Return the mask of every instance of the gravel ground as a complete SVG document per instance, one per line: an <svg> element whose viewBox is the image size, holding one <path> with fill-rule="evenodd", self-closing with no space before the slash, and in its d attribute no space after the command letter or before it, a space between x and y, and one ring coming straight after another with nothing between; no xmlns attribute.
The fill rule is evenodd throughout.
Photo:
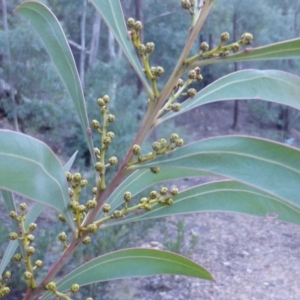
<svg viewBox="0 0 300 300"><path fill-rule="evenodd" d="M197 299L212 300L300 300L300 231L298 226L281 222L275 219L265 219L241 215L217 213L201 214L167 218L168 233L176 238L178 220L184 220L186 234L184 248L189 249L191 242L191 236L198 236L198 243L192 248L192 252L189 257L201 264L212 273L215 281L211 282L182 276L158 276L135 279L120 280L110 283L107 287L107 292L103 300L113 299L118 300L136 299L145 300ZM149 236L140 242L140 246L151 245L151 241L157 241L163 243L164 238L159 227L155 226Z"/></svg>

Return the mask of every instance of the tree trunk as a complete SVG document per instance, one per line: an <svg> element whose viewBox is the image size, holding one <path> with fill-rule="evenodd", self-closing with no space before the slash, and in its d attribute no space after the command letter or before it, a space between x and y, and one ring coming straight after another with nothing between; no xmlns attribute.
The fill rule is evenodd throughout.
<svg viewBox="0 0 300 300"><path fill-rule="evenodd" d="M13 115L14 129L19 132L19 127L17 115L17 108L15 96L15 91L12 77L11 62L10 42L9 41L9 31L7 19L7 9L6 0L2 0L2 8L3 22L3 26L5 34L5 52L8 70L8 79L10 91L10 97L12 102L13 110Z"/></svg>
<svg viewBox="0 0 300 300"><path fill-rule="evenodd" d="M142 0L135 0L135 4L136 12L135 11L136 16L136 20L138 20L144 23L143 20L143 13L142 4ZM140 79L137 76L137 91L138 95L142 92L143 88L143 85ZM143 44L143 31L141 31L140 39Z"/></svg>
<svg viewBox="0 0 300 300"><path fill-rule="evenodd" d="M97 12L95 12L93 24L92 38L91 43L89 60L88 63L90 68L93 64L94 64L97 58L98 51L99 47L99 43L101 27L101 21L100 14Z"/></svg>
<svg viewBox="0 0 300 300"><path fill-rule="evenodd" d="M86 7L87 3L86 0L82 0L83 6L82 10L81 25L81 45L80 58L80 62L79 73L82 86L84 88L85 67L85 37L86 19Z"/></svg>
<svg viewBox="0 0 300 300"><path fill-rule="evenodd" d="M232 129L236 130L238 128L238 124L239 106L239 102L238 100L234 100L233 120ZM236 41L237 39L237 15L236 11L234 11L233 18L233 40ZM238 69L238 63L235 62L234 65L234 71L237 71Z"/></svg>

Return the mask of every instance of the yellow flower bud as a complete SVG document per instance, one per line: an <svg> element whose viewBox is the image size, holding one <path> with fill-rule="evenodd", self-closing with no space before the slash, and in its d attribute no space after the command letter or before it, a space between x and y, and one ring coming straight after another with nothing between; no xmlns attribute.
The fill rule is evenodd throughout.
<svg viewBox="0 0 300 300"><path fill-rule="evenodd" d="M46 289L52 292L56 292L56 283L54 282L50 282L46 285Z"/></svg>
<svg viewBox="0 0 300 300"><path fill-rule="evenodd" d="M90 243L91 242L91 238L88 236L87 236L83 239L82 243L86 245Z"/></svg>
<svg viewBox="0 0 300 300"><path fill-rule="evenodd" d="M124 198L123 196L125 202L128 202L126 203L130 202L131 198L132 200L132 194L129 192L125 192L124 194Z"/></svg>
<svg viewBox="0 0 300 300"><path fill-rule="evenodd" d="M6 271L4 275L5 279L10 279L11 277L11 272L10 271Z"/></svg>
<svg viewBox="0 0 300 300"><path fill-rule="evenodd" d="M67 236L65 232L61 232L58 236L59 240L63 242L65 242L67 240Z"/></svg>
<svg viewBox="0 0 300 300"><path fill-rule="evenodd" d="M22 255L19 253L18 253L13 256L13 260L16 262L20 262L22 258Z"/></svg>
<svg viewBox="0 0 300 300"><path fill-rule="evenodd" d="M97 193L97 187L94 187L92 190L92 194L96 195Z"/></svg>
<svg viewBox="0 0 300 300"><path fill-rule="evenodd" d="M100 107L104 107L105 105L105 103L103 99L101 98L100 97L97 101L97 103Z"/></svg>
<svg viewBox="0 0 300 300"><path fill-rule="evenodd" d="M161 149L166 147L167 146L167 142L166 139L162 138L157 141L161 144L160 145Z"/></svg>
<svg viewBox="0 0 300 300"><path fill-rule="evenodd" d="M136 21L134 25L134 29L137 31L138 31L142 30L143 26L141 22L140 21Z"/></svg>
<svg viewBox="0 0 300 300"><path fill-rule="evenodd" d="M230 36L228 32L223 32L220 37L221 42L227 42L229 40Z"/></svg>
<svg viewBox="0 0 300 300"><path fill-rule="evenodd" d="M96 199L91 199L93 200L88 200L86 204L86 208L91 209L95 208L97 206L97 202Z"/></svg>
<svg viewBox="0 0 300 300"><path fill-rule="evenodd" d="M150 199L155 199L159 196L158 195L157 191L151 191L149 195Z"/></svg>
<svg viewBox="0 0 300 300"><path fill-rule="evenodd" d="M16 240L18 238L18 234L15 232L10 232L9 235L9 239L12 240Z"/></svg>
<svg viewBox="0 0 300 300"><path fill-rule="evenodd" d="M233 45L232 43L232 48L230 49L234 52L237 52L239 49L240 45L238 43L234 43Z"/></svg>
<svg viewBox="0 0 300 300"><path fill-rule="evenodd" d="M100 172L104 171L105 167L105 165L100 162L97 162L94 167L95 167L95 168L96 171Z"/></svg>
<svg viewBox="0 0 300 300"><path fill-rule="evenodd" d="M58 217L61 222L66 222L66 219L65 218L61 213Z"/></svg>
<svg viewBox="0 0 300 300"><path fill-rule="evenodd" d="M117 157L113 156L114 157L109 158L109 163L112 167L113 166L117 165L118 161Z"/></svg>
<svg viewBox="0 0 300 300"><path fill-rule="evenodd" d="M35 238L34 235L30 234L27 236L27 238L30 243L34 241Z"/></svg>
<svg viewBox="0 0 300 300"><path fill-rule="evenodd" d="M160 191L161 196L162 195L166 195L168 192L168 188L166 187L162 187Z"/></svg>
<svg viewBox="0 0 300 300"><path fill-rule="evenodd" d="M78 184L80 183L82 178L80 173L75 173L73 177L74 184L75 183L79 183Z"/></svg>
<svg viewBox="0 0 300 300"><path fill-rule="evenodd" d="M120 219L123 215L121 211L117 210L116 209L113 213L113 217L118 219L119 217Z"/></svg>
<svg viewBox="0 0 300 300"><path fill-rule="evenodd" d="M33 274L31 272L27 271L25 272L24 272L23 276L25 280L29 280L33 278Z"/></svg>
<svg viewBox="0 0 300 300"><path fill-rule="evenodd" d="M107 104L108 104L110 100L110 97L108 95L104 95L103 98L103 99L106 105Z"/></svg>
<svg viewBox="0 0 300 300"><path fill-rule="evenodd" d="M170 191L173 196L177 195L179 192L178 188L176 187L174 188L172 188L171 191Z"/></svg>
<svg viewBox="0 0 300 300"><path fill-rule="evenodd" d="M209 47L209 44L206 42L202 42L200 45L200 49L203 53L204 52L208 51Z"/></svg>
<svg viewBox="0 0 300 300"><path fill-rule="evenodd" d="M152 146L153 150L155 151L159 151L161 148L161 146L159 142L157 141L153 143Z"/></svg>
<svg viewBox="0 0 300 300"><path fill-rule="evenodd" d="M29 256L35 253L35 248L33 246L29 246L26 250L27 255Z"/></svg>
<svg viewBox="0 0 300 300"><path fill-rule="evenodd" d="M158 167L151 167L150 170L152 173L156 174L160 172L160 168Z"/></svg>
<svg viewBox="0 0 300 300"><path fill-rule="evenodd" d="M146 203L144 206L145 211L150 211L152 209L152 205L150 203Z"/></svg>
<svg viewBox="0 0 300 300"><path fill-rule="evenodd" d="M35 223L30 223L28 229L29 227L29 231L33 231L37 228L37 224Z"/></svg>
<svg viewBox="0 0 300 300"><path fill-rule="evenodd" d="M174 202L172 198L167 198L169 199L166 199L165 203L168 205L172 205Z"/></svg>
<svg viewBox="0 0 300 300"><path fill-rule="evenodd" d="M18 206L20 207L21 211L25 211L27 208L27 204L26 203L22 203Z"/></svg>
<svg viewBox="0 0 300 300"><path fill-rule="evenodd" d="M191 7L192 6L190 1L188 0L181 0L181 7L184 9L190 9Z"/></svg>
<svg viewBox="0 0 300 300"><path fill-rule="evenodd" d="M180 110L181 108L181 104L179 103L174 103L172 104L171 105L171 110L175 112L181 111Z"/></svg>
<svg viewBox="0 0 300 300"><path fill-rule="evenodd" d="M179 135L175 133L173 133L170 137L170 141L173 143L177 143L175 142L179 139Z"/></svg>
<svg viewBox="0 0 300 300"><path fill-rule="evenodd" d="M190 72L189 70L188 78L190 79L194 79L192 80L196 79L196 75L197 75L195 70L191 70Z"/></svg>
<svg viewBox="0 0 300 300"><path fill-rule="evenodd" d="M73 293L77 293L78 292L80 287L79 286L78 284L73 284L71 287L70 291Z"/></svg>
<svg viewBox="0 0 300 300"><path fill-rule="evenodd" d="M152 53L153 52L155 48L155 44L152 42L148 42L146 45L146 50L145 48L146 53Z"/></svg>
<svg viewBox="0 0 300 300"><path fill-rule="evenodd" d="M18 215L16 211L10 211L9 216L11 217L9 218L16 219L18 218Z"/></svg>
<svg viewBox="0 0 300 300"><path fill-rule="evenodd" d="M111 207L109 204L105 203L102 208L102 210L104 213L108 213L110 211Z"/></svg>
<svg viewBox="0 0 300 300"><path fill-rule="evenodd" d="M87 231L93 233L95 233L97 230L98 229L96 224L92 223L93 224L89 224L87 227Z"/></svg>
<svg viewBox="0 0 300 300"><path fill-rule="evenodd" d="M132 151L134 155L140 155L141 153L141 147L139 145L135 144L134 146L133 144Z"/></svg>
<svg viewBox="0 0 300 300"><path fill-rule="evenodd" d="M114 133L110 131L111 132L107 132L106 137L107 135L110 139L111 137L111 140L114 139L115 135Z"/></svg>
<svg viewBox="0 0 300 300"><path fill-rule="evenodd" d="M184 82L180 77L177 82L177 87L182 87L184 84Z"/></svg>
<svg viewBox="0 0 300 300"><path fill-rule="evenodd" d="M176 146L179 147L183 146L184 142L185 141L181 138L176 141Z"/></svg>
<svg viewBox="0 0 300 300"><path fill-rule="evenodd" d="M82 179L84 180L81 180L80 184L81 188L83 188L87 186L88 185L88 181L86 179Z"/></svg>
<svg viewBox="0 0 300 300"><path fill-rule="evenodd" d="M146 49L146 46L144 44L140 44L138 48L138 53L141 55L143 55Z"/></svg>
<svg viewBox="0 0 300 300"><path fill-rule="evenodd" d="M164 74L164 70L161 66L157 66L159 67L156 67L155 74L154 75L158 77L162 76Z"/></svg>
<svg viewBox="0 0 300 300"><path fill-rule="evenodd" d="M35 264L36 267L41 268L43 266L43 262L40 260L36 260L34 264Z"/></svg>
<svg viewBox="0 0 300 300"><path fill-rule="evenodd" d="M68 182L71 182L72 180L72 174L70 172L66 172L65 175Z"/></svg>
<svg viewBox="0 0 300 300"><path fill-rule="evenodd" d="M187 95L192 98L193 97L195 96L197 92L196 89L192 88L191 88L187 90Z"/></svg>
<svg viewBox="0 0 300 300"><path fill-rule="evenodd" d="M113 123L115 120L115 116L111 114L110 113L107 117L107 119L109 123Z"/></svg>
<svg viewBox="0 0 300 300"><path fill-rule="evenodd" d="M133 18L129 18L127 21L127 24L129 28L134 28L135 20Z"/></svg>
<svg viewBox="0 0 300 300"><path fill-rule="evenodd" d="M94 129L99 129L100 127L100 123L96 120L92 120L91 127Z"/></svg>
<svg viewBox="0 0 300 300"><path fill-rule="evenodd" d="M140 203L142 204L148 202L148 198L146 197L144 197L140 199Z"/></svg>

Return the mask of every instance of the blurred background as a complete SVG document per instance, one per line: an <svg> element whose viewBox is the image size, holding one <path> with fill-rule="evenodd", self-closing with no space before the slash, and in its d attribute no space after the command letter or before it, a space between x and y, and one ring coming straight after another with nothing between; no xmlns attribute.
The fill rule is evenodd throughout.
<svg viewBox="0 0 300 300"><path fill-rule="evenodd" d="M55 69L38 37L28 23L28 22L12 11L22 2L18 0L1 0L0 51L0 128L17 130L33 136L47 143L64 163L77 150L79 150L74 169L88 172L90 162L89 155L73 105L57 74ZM140 82L128 64L120 48L104 22L87 0L44 0L43 3L50 7L60 22L67 37L77 65L84 91L89 119L99 119L101 114L95 101L107 93L111 99L110 111L116 115L116 123L111 125L116 137L110 148L110 154L122 159L133 140L146 111L147 99ZM213 136L229 134L247 134L264 137L296 146L300 146L300 114L292 108L260 101L228 101L206 105L163 125L155 130L149 140L168 136L176 130L184 137L187 142ZM234 0L215 0L216 3L201 32L192 50L193 54L198 51L200 42L207 41L211 48L218 45L220 34L227 30L230 34L230 42L237 41L244 32L251 32L254 37L252 48L300 36L300 2L285 0L246 1ZM190 15L180 7L180 1L170 0L122 0L125 18L132 17L144 23L143 42L155 42L155 50L151 57L151 63L156 66L161 65L166 72L157 85L161 88L170 75L185 42L190 22ZM131 238L133 230L136 237L146 235L147 230L152 230L153 221L142 224L135 224L129 229L125 227L106 230L101 233L106 243L98 239L90 252L86 250L79 251L77 261L85 261L96 253L103 253L136 244L136 239ZM279 69L300 76L300 60L282 60L212 65L202 68L203 82L195 84L195 88L199 90L222 76L235 71L248 68ZM182 219L172 221L174 238L169 238L164 220L159 221L160 228L166 228L160 241L166 249L188 254L197 240L190 235L187 248L183 247L185 223ZM55 239L60 229L54 227L50 235L45 233L40 253L53 252L58 246L50 242ZM8 224L0 228L4 232L0 236L5 236L10 228ZM47 223L56 223L55 218L47 217ZM57 257L51 255L46 258L50 263ZM86 293L101 293L99 288ZM41 225L41 235L46 229L47 225ZM45 223L45 216L41 216L40 224ZM21 284L15 283L19 290Z"/></svg>

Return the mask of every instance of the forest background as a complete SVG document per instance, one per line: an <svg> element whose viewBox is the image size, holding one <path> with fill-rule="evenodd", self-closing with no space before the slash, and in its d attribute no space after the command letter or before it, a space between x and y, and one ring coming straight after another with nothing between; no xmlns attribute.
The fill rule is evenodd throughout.
<svg viewBox="0 0 300 300"><path fill-rule="evenodd" d="M75 168L84 171L89 163L89 156L81 130L79 121L73 112L73 105L60 80L53 65L40 41L28 23L12 11L23 1L13 0L1 0L1 9L2 22L0 30L0 128L15 129L37 137L45 142L65 161L78 149L79 152ZM109 94L111 99L111 110L116 116L118 123L113 129L118 138L111 148L111 153L118 153L118 157L122 160L139 127L145 112L145 94L139 81L127 62L113 36L108 30L105 24L87 0L47 0L41 1L50 7L61 23L74 55L84 89L87 107L90 120L99 117L94 103L101 95ZM183 115L176 119L174 124L167 123L169 127L180 125L180 130L188 134L190 142L194 136L203 137L226 133L246 133L265 137L300 146L300 114L290 108L262 102L231 102L211 104L193 112L188 119ZM193 46L196 52L201 42L206 40L212 47L218 45L220 32L229 31L232 40L238 40L242 33L249 32L254 36L253 46L256 47L300 36L300 2L284 0L247 1L231 0L218 0L199 37L199 43ZM153 53L152 58L153 62L164 67L165 73L170 74L185 42L185 36L190 24L188 14L182 14L179 1L173 0L122 0L126 19L132 17L143 22L145 40L155 42L158 50ZM221 64L203 68L202 73L204 79L202 83L198 83L197 90L230 72L246 68L277 69L300 75L300 62L296 60ZM121 235L127 231L123 228L105 245L98 246L103 252L119 248L129 241ZM178 223L177 232L179 237L182 229L182 223ZM169 247L176 251L176 243L169 242ZM168 131L164 126L157 131ZM159 84L164 84L165 75ZM1 232L5 233L6 229L1 227ZM54 238L59 229L55 229Z"/></svg>

